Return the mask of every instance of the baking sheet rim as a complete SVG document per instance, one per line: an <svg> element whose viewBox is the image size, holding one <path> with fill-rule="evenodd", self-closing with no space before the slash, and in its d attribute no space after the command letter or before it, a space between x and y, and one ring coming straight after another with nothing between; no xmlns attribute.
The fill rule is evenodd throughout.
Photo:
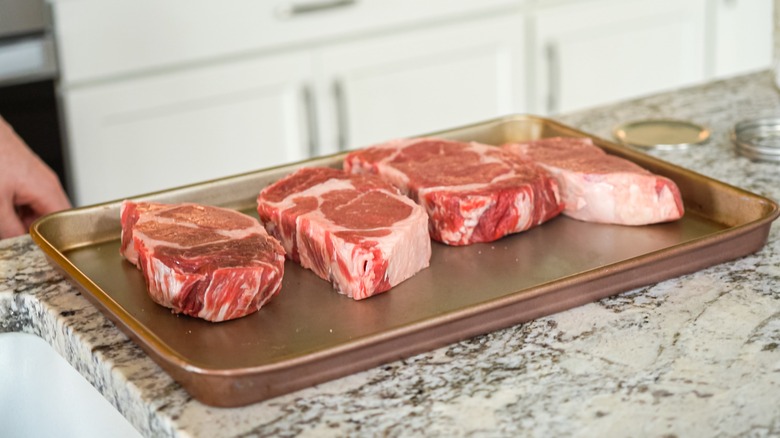
<svg viewBox="0 0 780 438"><path fill-rule="evenodd" d="M108 293L104 291L75 266L58 248L43 235L41 228L47 221L56 220L64 214L77 214L94 209L116 204L118 200L52 214L39 219L31 227L30 232L35 243L43 249L49 259L73 279L78 286L87 290L87 298L96 300L98 305L103 307L103 313L138 343L151 350L150 354L167 363L188 373L212 377L254 377L270 372L312 363L371 346L375 344L444 326L455 321L492 311L546 294L562 285L599 277L600 271L625 272L656 258L658 253L667 254L702 249L725 240L732 240L756 231L775 220L780 213L776 202L764 197L696 173L692 171L639 152L626 149L626 155L635 155L697 176L716 183L731 190L736 190L770 206L766 214L760 218L701 237L614 263L553 280L530 288L516 290L491 300L376 334L362 337L335 347L256 366L227 369L214 369L197 365L174 350L114 301ZM592 137L596 137L555 121L534 116L510 115L441 132L452 132L482 126L491 123L497 124L520 118L529 118L556 125L560 128ZM266 172L342 155L338 153L328 156L222 178L212 181L223 181ZM131 197L137 199L161 193L169 193L203 185L209 181Z"/></svg>
<svg viewBox="0 0 780 438"><path fill-rule="evenodd" d="M503 296L435 318L431 318L396 329L388 330L327 349L271 363L250 367L226 369L212 369L196 365L176 352L149 330L145 328L106 293L61 254L55 250L56 258L65 262L64 269L71 275L75 274L88 283L76 282L80 288L89 289L87 299L113 313L113 318L106 314L114 323L133 332L132 338L137 342L151 349L155 355L169 365L193 374L215 378L251 377L322 361L327 358L337 357L345 353L359 350L386 341L445 326L453 322L493 311L513 305L591 280L604 278L599 271L609 270L611 275L628 272L645 265L646 261L655 259L659 253L686 253L718 244L722 240L732 240L749 233L759 231L761 227L777 218L780 212L776 207L773 213L759 220L733 227L683 243L647 253L621 261L543 283L530 288L510 292ZM51 258L49 251L45 250L47 256ZM722 263L732 259L727 257ZM674 278L682 273L669 277Z"/></svg>

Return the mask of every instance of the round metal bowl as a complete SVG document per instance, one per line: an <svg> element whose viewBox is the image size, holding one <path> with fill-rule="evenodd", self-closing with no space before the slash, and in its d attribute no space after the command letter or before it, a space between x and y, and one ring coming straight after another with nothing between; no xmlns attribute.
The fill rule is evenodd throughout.
<svg viewBox="0 0 780 438"><path fill-rule="evenodd" d="M745 120L736 124L731 132L731 139L738 153L752 160L773 161L780 161L780 117L765 117Z"/></svg>

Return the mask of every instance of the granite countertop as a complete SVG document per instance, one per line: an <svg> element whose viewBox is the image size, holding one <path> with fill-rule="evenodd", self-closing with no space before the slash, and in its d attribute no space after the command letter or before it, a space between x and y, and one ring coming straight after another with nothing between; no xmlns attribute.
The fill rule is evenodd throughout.
<svg viewBox="0 0 780 438"><path fill-rule="evenodd" d="M145 436L329 436L362 435L488 436L505 435L554 436L779 436L780 428L780 232L774 224L765 247L751 255L547 317L477 337L350 376L242 408L213 408L194 400L49 265L28 236L0 241L0 331L24 331L43 337L80 372ZM727 137L728 129L743 118L780 113L780 98L768 71L559 117L562 122L608 139L617 122L649 117L677 117L705 124L713 130L709 143L685 151L653 152L656 156L714 178L776 200L780 199L780 163L753 162L736 155Z"/></svg>

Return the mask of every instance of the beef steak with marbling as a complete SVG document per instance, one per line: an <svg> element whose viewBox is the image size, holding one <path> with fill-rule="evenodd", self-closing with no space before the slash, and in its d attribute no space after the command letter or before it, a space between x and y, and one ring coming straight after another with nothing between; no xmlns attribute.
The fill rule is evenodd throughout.
<svg viewBox="0 0 780 438"><path fill-rule="evenodd" d="M280 291L284 272L284 249L254 218L232 210L189 203L169 204L124 201L121 210L121 254L141 270L151 297L157 303L180 313L216 322L242 317L258 310Z"/></svg>
<svg viewBox="0 0 780 438"><path fill-rule="evenodd" d="M545 170L530 162L493 146L431 138L396 140L352 152L344 159L344 169L355 174L375 174L399 188L405 194L424 207L430 218L430 234L433 239L451 245L465 245L480 242L490 242L509 234L523 231L543 223L559 214L563 208L555 181Z"/></svg>
<svg viewBox="0 0 780 438"><path fill-rule="evenodd" d="M341 293L358 300L386 291L429 265L431 246L427 231L427 217L420 207L399 193L394 187L375 177L347 174L341 170L330 168L303 168L262 190L257 198L259 219L271 234L280 240L290 258L332 284Z"/></svg>
<svg viewBox="0 0 780 438"><path fill-rule="evenodd" d="M532 160L548 170L558 181L565 206L563 214L582 221L626 225L644 225L680 219L684 213L683 201L678 187L672 180L652 173L633 162L605 152L586 137L550 137L526 142L506 144L502 148L523 157Z"/></svg>

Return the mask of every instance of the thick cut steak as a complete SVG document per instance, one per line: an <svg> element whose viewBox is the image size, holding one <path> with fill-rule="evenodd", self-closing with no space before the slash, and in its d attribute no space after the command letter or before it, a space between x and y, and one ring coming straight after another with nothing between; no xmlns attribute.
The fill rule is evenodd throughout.
<svg viewBox="0 0 780 438"><path fill-rule="evenodd" d="M124 201L121 211L121 254L142 271L151 297L156 302L174 311L216 322L242 317L255 312L280 291L284 269L284 249L254 218L232 210L194 204L166 204Z"/></svg>
<svg viewBox="0 0 780 438"><path fill-rule="evenodd" d="M341 293L358 300L386 291L429 265L431 245L427 232L427 218L423 210L384 181L370 176L350 175L338 169L326 168L303 168L262 190L258 197L258 211L260 219L270 233L281 241L289 258L331 283Z"/></svg>
<svg viewBox="0 0 780 438"><path fill-rule="evenodd" d="M680 191L674 182L667 178L653 174L633 162L607 153L593 143L590 138L554 137L521 143L507 144L502 147L506 150L532 160L544 167L557 179L565 205L564 215L583 221L629 225L642 225L677 220L683 216L684 210Z"/></svg>
<svg viewBox="0 0 780 438"><path fill-rule="evenodd" d="M347 155L344 162L345 169L355 174L376 174L397 187L425 209L430 218L429 231L433 239L451 245L463 245L496 240L508 234L523 231L540 224L558 215L563 208L555 181L546 171L532 163L497 147L476 143L469 143L430 138L397 140L355 151Z"/></svg>

